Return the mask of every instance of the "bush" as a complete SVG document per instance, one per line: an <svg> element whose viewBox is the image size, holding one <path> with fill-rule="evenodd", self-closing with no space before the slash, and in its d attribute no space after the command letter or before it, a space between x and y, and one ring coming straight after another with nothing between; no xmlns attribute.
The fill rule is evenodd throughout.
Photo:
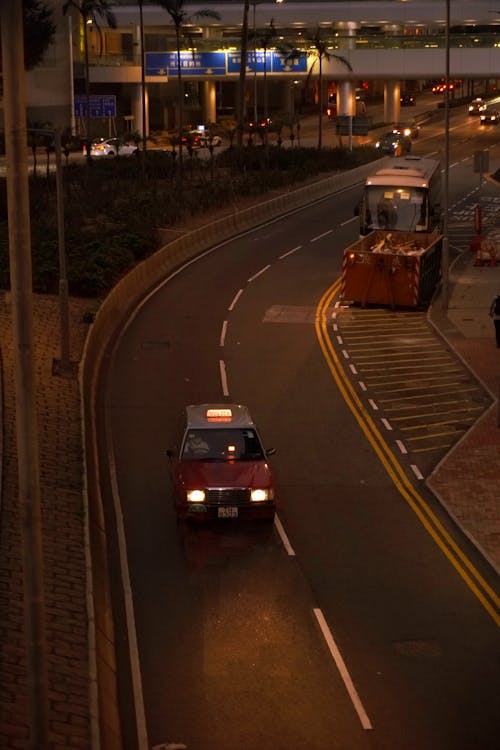
<svg viewBox="0 0 500 750"><path fill-rule="evenodd" d="M303 181L315 175L348 169L378 158L375 149L368 146L356 148L351 152L341 148L284 148L274 146L231 147L207 160L198 158L196 152L183 158L183 181L180 187L178 158L170 151L148 151L144 164L141 158L94 159L90 166L70 164L63 172L66 258L70 294L96 298L105 295L123 274L158 248L158 229L172 227L180 221L220 207L240 196L262 195L267 191ZM34 292L57 294L59 269L56 184L54 173L30 178L31 230ZM7 288L9 284L8 239L5 180L0 191L0 287Z"/></svg>

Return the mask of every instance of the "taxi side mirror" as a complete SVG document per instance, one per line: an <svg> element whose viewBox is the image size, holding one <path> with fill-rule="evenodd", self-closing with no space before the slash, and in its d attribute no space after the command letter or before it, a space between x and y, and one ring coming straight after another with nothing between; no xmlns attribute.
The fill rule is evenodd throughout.
<svg viewBox="0 0 500 750"><path fill-rule="evenodd" d="M269 448L271 449L266 449L265 452L266 457L274 455L276 453L276 449L274 448Z"/></svg>

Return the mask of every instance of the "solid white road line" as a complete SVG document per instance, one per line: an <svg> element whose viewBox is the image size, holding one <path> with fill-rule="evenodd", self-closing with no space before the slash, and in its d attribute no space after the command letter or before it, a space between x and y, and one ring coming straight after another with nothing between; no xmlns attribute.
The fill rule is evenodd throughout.
<svg viewBox="0 0 500 750"><path fill-rule="evenodd" d="M321 609L317 608L313 610L334 661L360 720L362 726L365 730L369 730L373 728L364 708L350 676L344 661L336 644Z"/></svg>

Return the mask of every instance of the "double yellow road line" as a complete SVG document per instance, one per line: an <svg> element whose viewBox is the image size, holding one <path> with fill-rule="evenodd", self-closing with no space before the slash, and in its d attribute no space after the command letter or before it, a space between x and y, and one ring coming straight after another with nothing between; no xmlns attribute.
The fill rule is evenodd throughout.
<svg viewBox="0 0 500 750"><path fill-rule="evenodd" d="M454 540L413 485L358 396L337 355L328 332L327 312L340 288L341 282L339 278L325 293L321 299L316 310L315 323L316 334L324 356L334 380L342 396L395 486L439 547L497 625L500 627L499 598Z"/></svg>

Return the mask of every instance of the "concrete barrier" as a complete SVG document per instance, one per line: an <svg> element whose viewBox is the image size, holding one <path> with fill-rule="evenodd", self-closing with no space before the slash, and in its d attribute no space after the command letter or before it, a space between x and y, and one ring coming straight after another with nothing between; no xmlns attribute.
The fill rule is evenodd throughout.
<svg viewBox="0 0 500 750"><path fill-rule="evenodd" d="M82 417L85 473L85 497L87 526L88 552L91 566L89 592L92 602L88 610L94 612L90 625L95 630L90 639L94 646L91 662L95 664L95 673L92 677L91 693L95 695L92 711L96 715L99 737L93 744L93 750L123 750L118 701L114 628L108 567L109 556L108 541L112 530L107 528L103 491L103 485L107 483L100 470L100 454L103 425L99 421L98 399L100 388L106 377L112 346L117 334L142 298L171 272L209 248L242 232L359 183L361 185L366 177L376 166L372 163L319 180L297 189L290 190L242 211L238 211L185 234L169 243L133 268L113 289L102 303L88 334L80 367L80 391L82 395ZM376 162L378 168L388 159L381 159Z"/></svg>

